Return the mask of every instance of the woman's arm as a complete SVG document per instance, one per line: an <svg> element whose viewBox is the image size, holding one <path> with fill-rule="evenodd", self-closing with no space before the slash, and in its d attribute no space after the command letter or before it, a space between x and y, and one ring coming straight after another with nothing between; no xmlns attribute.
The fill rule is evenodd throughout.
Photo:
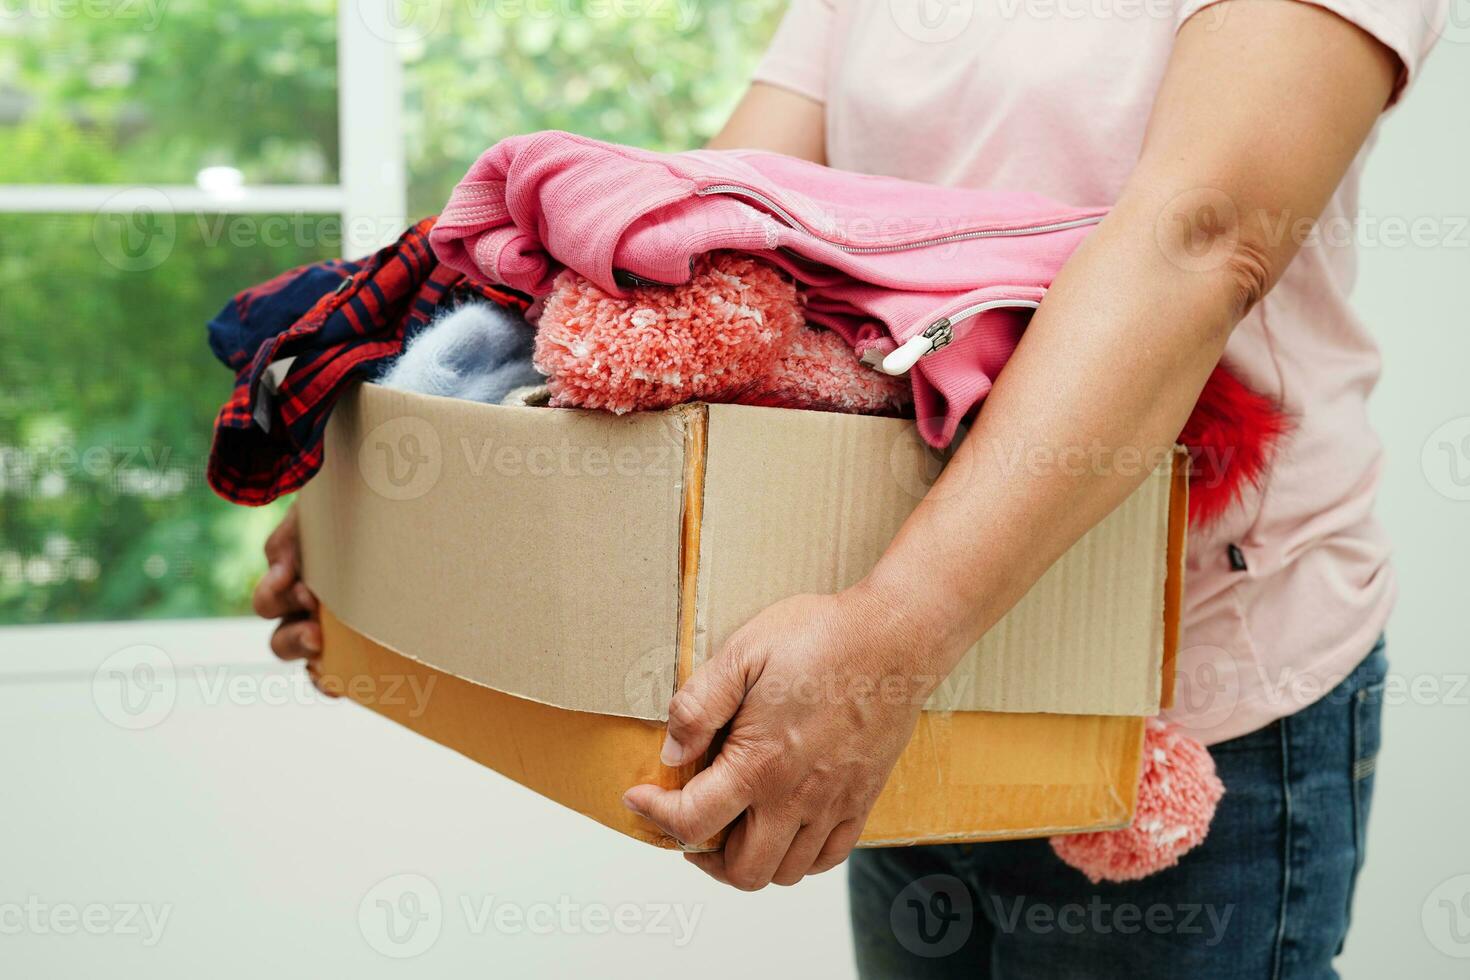
<svg viewBox="0 0 1470 980"><path fill-rule="evenodd" d="M1062 270L990 396L957 460L906 526L874 573L870 586L890 593L927 563L955 570L952 587L927 597L944 603L945 646L971 641L999 619L1056 558L1135 489L1144 475L1109 465L1077 476L1055 471L1007 475L994 463L1019 447L1045 446L1067 462L1092 445L1146 451L1173 443L1237 322L1272 288L1299 246L1300 220L1318 217L1386 103L1397 72L1397 59L1370 36L1319 7L1277 0L1232 0L1227 17L1198 16L1182 28L1149 123L1139 162L1112 212Z"/></svg>
<svg viewBox="0 0 1470 980"><path fill-rule="evenodd" d="M757 149L786 154L825 165L825 111L821 102L777 86L756 82L751 85L722 129L708 144L709 149Z"/></svg>
<svg viewBox="0 0 1470 980"><path fill-rule="evenodd" d="M689 856L711 875L746 889L796 881L844 859L916 722L921 696L890 704L834 698L812 706L789 697L794 681L823 678L822 691L855 690L849 679L944 677L968 647L1004 614L1056 558L1135 489L1145 475L1138 466L1075 467L1076 454L1099 446L1145 455L1174 441L1234 326L1277 280L1299 244L1285 230L1319 215L1388 100L1398 68L1394 55L1359 29L1314 5L1277 0L1230 0L1227 16L1196 17L1181 28L1151 118L1141 158L1115 208L1064 267L951 464L864 582L836 596L801 596L778 603L754 618L672 700L665 762L676 764L703 753L720 727L731 725L718 756L681 791L635 786L624 801L680 839L698 842L743 814L721 853ZM1066 465L1017 470L1002 463L1035 446Z"/></svg>

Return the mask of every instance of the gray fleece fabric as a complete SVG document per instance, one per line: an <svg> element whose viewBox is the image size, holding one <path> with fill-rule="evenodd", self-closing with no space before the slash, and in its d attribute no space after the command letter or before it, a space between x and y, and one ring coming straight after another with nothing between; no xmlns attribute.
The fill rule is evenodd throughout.
<svg viewBox="0 0 1470 980"><path fill-rule="evenodd" d="M390 365L377 383L398 390L498 404L514 389L543 383L545 379L532 365L534 330L518 313L485 303L468 303L438 318L409 341L403 353Z"/></svg>

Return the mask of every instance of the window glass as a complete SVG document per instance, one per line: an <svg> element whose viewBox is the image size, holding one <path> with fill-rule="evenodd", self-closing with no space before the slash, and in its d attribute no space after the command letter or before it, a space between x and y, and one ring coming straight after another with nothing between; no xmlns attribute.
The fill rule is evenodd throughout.
<svg viewBox="0 0 1470 980"><path fill-rule="evenodd" d="M248 509L223 502L202 481L214 415L231 390L232 374L212 357L203 326L235 292L291 267L339 252L339 216L128 214L120 215L0 215L0 624L240 614L247 611L250 588L262 569L259 548L282 508Z"/></svg>
<svg viewBox="0 0 1470 980"><path fill-rule="evenodd" d="M785 6L785 0L503 0L465 0L455 3L423 3L404 9L399 31L405 76L410 215L432 214L441 209L455 183L483 150L504 136L545 129L562 129L601 139L658 150L675 151L700 146L719 129L742 91Z"/></svg>
<svg viewBox="0 0 1470 980"><path fill-rule="evenodd" d="M203 326L234 292L300 264L342 253L338 215L176 215L145 199L141 208L98 214L0 214L0 624L240 614L261 568L260 545L285 505L251 510L218 500L202 481L214 414L231 389L231 375L208 353ZM136 196L161 183L335 183L338 169L335 4L323 0L178 0L156 3L17 3L0 11L0 184L61 183L114 184ZM474 157L504 135L556 127L654 149L675 150L701 145L725 119L784 6L784 0L404 0L390 0L403 67L411 216L436 212Z"/></svg>
<svg viewBox="0 0 1470 980"><path fill-rule="evenodd" d="M22 0L0 9L0 183L192 183L228 180L250 183L336 183L338 170L335 5L328 0L92 0L35 4Z"/></svg>

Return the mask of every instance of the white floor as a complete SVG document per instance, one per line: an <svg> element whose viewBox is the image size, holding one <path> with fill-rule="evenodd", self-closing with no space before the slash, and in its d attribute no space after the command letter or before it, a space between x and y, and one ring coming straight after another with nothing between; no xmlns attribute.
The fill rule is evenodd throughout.
<svg viewBox="0 0 1470 980"><path fill-rule="evenodd" d="M327 702L265 652L266 628L250 620L0 630L0 781L0 974L19 977L278 977L442 975L489 968L498 976L647 976L683 968L704 976L748 979L753 971L840 978L851 971L841 873L750 896L713 885L672 855L628 841L352 704ZM1341 965L1348 978L1465 977L1470 966L1470 848L1466 848L1464 747L1470 708L1447 691L1459 674L1421 674L1441 683L1438 701L1393 704L1366 875L1360 886L1354 939Z"/></svg>
<svg viewBox="0 0 1470 980"><path fill-rule="evenodd" d="M850 972L841 873L752 896L714 886L675 855L630 842L352 704L326 702L268 656L262 623L230 621L0 631L0 781L0 975L11 977L277 977L444 975L491 968L497 976L639 976L684 967L702 976L748 978L752 965L780 965L780 973L839 977ZM147 672L162 650L175 668Z"/></svg>

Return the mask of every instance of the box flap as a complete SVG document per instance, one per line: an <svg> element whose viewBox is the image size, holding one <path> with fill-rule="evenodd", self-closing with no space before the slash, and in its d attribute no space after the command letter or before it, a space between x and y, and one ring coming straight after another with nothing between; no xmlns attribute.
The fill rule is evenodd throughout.
<svg viewBox="0 0 1470 980"><path fill-rule="evenodd" d="M1131 821L1137 787L1144 720L1137 718L971 712L925 712L869 815L858 847L1016 838L1119 827ZM670 769L657 762L664 728L653 722L562 709L522 699L441 672L382 647L342 623L324 605L322 615L325 644L320 675L325 686L623 834L663 847L684 846L623 806L620 798L628 786L646 782L672 789L686 785L702 765ZM686 850L704 850L720 845L724 831Z"/></svg>
<svg viewBox="0 0 1470 980"><path fill-rule="evenodd" d="M686 412L648 413L619 417L557 409L500 407L398 392L367 384L338 402L328 427L324 468L300 494L305 581L345 622L382 645L456 676L525 698L572 709L655 720L664 720L674 681Z"/></svg>
<svg viewBox="0 0 1470 980"><path fill-rule="evenodd" d="M695 663L703 662L734 630L767 605L793 593L831 593L854 583L867 573L936 477L940 461L920 440L911 421L712 404L709 411L699 575L699 622L695 638ZM927 705L928 709L1152 716L1159 708L1172 465L1171 459L1043 575L1034 588L969 652Z"/></svg>

